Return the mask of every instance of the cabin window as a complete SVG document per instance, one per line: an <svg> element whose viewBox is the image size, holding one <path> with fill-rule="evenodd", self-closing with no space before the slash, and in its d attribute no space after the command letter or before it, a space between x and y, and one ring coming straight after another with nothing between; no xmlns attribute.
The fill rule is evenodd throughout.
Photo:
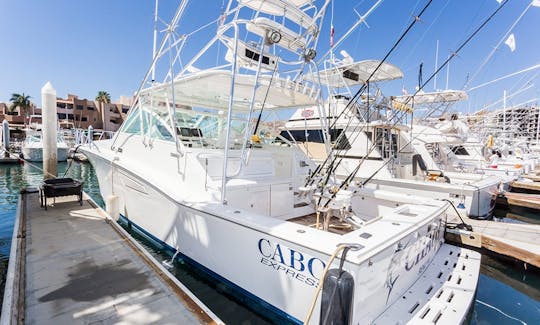
<svg viewBox="0 0 540 325"><path fill-rule="evenodd" d="M330 130L330 135L332 144L334 144L335 149L340 150L347 150L351 148L351 146L345 134L342 135L343 131L342 129L334 129Z"/></svg>
<svg viewBox="0 0 540 325"><path fill-rule="evenodd" d="M167 123L171 124L170 123L169 119L167 114L160 115L155 112L150 113L143 110L143 116L145 116L148 122L147 127L148 129L146 130L147 134L150 138L157 138L157 139L173 141L174 139L167 126Z"/></svg>
<svg viewBox="0 0 540 325"><path fill-rule="evenodd" d="M158 112L149 112L145 110L140 111L138 106L128 117L122 128L124 132L134 134L143 134L151 138L153 138L172 141L174 139L167 126L168 120L168 116L165 114L158 114ZM141 121L141 114L142 116L142 124ZM142 132L141 129L141 123L142 125Z"/></svg>
<svg viewBox="0 0 540 325"><path fill-rule="evenodd" d="M359 74L353 72L349 70L344 70L343 73L343 77L354 81L359 81Z"/></svg>
<svg viewBox="0 0 540 325"><path fill-rule="evenodd" d="M324 143L324 138L322 130L301 130L281 131L280 135L284 138L290 141L303 142L309 142ZM330 139L331 143L335 145L335 149L342 150L346 150L351 148L350 144L346 136L344 135L340 137L343 131L342 129L331 129L330 132ZM335 142L339 139L339 143Z"/></svg>
<svg viewBox="0 0 540 325"><path fill-rule="evenodd" d="M468 151L462 146L454 146L450 148L455 155L469 155Z"/></svg>
<svg viewBox="0 0 540 325"><path fill-rule="evenodd" d="M141 134L141 122L140 117L139 108L135 108L133 112L128 117L123 127L123 131L127 133L136 134ZM146 124L146 119L143 119L143 128L145 129L147 128Z"/></svg>
<svg viewBox="0 0 540 325"><path fill-rule="evenodd" d="M373 141L373 132L369 131L364 131L364 132L366 136L369 141Z"/></svg>
<svg viewBox="0 0 540 325"><path fill-rule="evenodd" d="M293 130L289 131L281 131L280 135L284 138L290 141L303 142L309 142L324 143L322 134L321 130Z"/></svg>
<svg viewBox="0 0 540 325"><path fill-rule="evenodd" d="M250 50L246 48L245 51L245 56L253 60L258 62L260 57L260 54ZM269 57L263 55L262 62L264 64L268 65L269 63Z"/></svg>

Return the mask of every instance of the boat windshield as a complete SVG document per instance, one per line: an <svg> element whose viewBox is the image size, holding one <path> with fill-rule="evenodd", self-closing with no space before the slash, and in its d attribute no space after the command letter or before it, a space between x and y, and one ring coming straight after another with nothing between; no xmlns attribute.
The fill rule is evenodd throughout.
<svg viewBox="0 0 540 325"><path fill-rule="evenodd" d="M175 133L181 143L190 147L194 147L201 146L215 148L224 148L226 135L226 115L223 111L213 110L195 110L189 107L183 106L178 106L175 111L174 121L176 131L172 132L169 108L162 102L156 105L149 103L144 103L135 107L123 125L121 131L126 133L143 135L151 138L169 141L175 141L173 134ZM231 147L242 146L246 124L246 117L238 116L231 123L230 139Z"/></svg>
<svg viewBox="0 0 540 325"><path fill-rule="evenodd" d="M37 134L27 134L25 140L28 143L32 143L41 142L41 135L36 133Z"/></svg>
<svg viewBox="0 0 540 325"><path fill-rule="evenodd" d="M29 133L26 135L25 142L28 143L37 143L42 141L42 134L40 133ZM63 143L65 142L64 138L62 134L57 134L57 142L59 143Z"/></svg>

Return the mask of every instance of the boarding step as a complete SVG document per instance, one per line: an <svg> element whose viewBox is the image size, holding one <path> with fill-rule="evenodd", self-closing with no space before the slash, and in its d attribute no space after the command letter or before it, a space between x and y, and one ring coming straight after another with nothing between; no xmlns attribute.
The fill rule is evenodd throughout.
<svg viewBox="0 0 540 325"><path fill-rule="evenodd" d="M463 323L462 314L456 314L456 310L463 310L469 308L462 305L473 301L478 280L478 275L482 256L476 252L444 243L428 268L413 286L399 299L390 306L374 323L381 324L457 324ZM398 322L395 320L403 320Z"/></svg>

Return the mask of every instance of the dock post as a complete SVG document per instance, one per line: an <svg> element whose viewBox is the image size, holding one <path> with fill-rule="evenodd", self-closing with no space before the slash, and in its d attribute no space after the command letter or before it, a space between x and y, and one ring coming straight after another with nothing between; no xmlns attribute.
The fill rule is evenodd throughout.
<svg viewBox="0 0 540 325"><path fill-rule="evenodd" d="M3 136L2 141L3 146L4 150L4 157L2 158L6 158L9 157L9 146L10 136L9 123L5 118L2 123L3 132L2 133Z"/></svg>
<svg viewBox="0 0 540 325"><path fill-rule="evenodd" d="M57 176L57 163L58 159L57 155L57 120L56 97L56 91L50 82L47 82L41 90L42 102L42 113L43 127L42 131L43 149L43 167L44 179L53 178Z"/></svg>
<svg viewBox="0 0 540 325"><path fill-rule="evenodd" d="M88 128L88 136L87 143L90 148L93 142L94 129L92 125L91 124Z"/></svg>

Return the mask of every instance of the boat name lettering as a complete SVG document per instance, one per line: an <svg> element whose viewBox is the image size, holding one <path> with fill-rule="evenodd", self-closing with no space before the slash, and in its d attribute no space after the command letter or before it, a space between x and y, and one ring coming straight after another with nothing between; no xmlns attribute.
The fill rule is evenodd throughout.
<svg viewBox="0 0 540 325"><path fill-rule="evenodd" d="M440 221L438 226L433 228L430 232L426 233L425 237L419 240L415 245L411 246L411 250L419 251L416 256L412 255L412 258L407 257L405 268L408 272L428 255L430 251L435 250L439 248L441 244L441 239L440 241L442 230L441 232L442 227ZM420 269L423 271L423 268Z"/></svg>
<svg viewBox="0 0 540 325"><path fill-rule="evenodd" d="M260 262L262 264L271 267L276 271L285 273L293 278L311 286L317 286L320 275L325 267L325 263L321 260L315 257L309 257L301 252L287 247L278 243L272 243L269 239L261 238L258 242L258 248L261 255Z"/></svg>

